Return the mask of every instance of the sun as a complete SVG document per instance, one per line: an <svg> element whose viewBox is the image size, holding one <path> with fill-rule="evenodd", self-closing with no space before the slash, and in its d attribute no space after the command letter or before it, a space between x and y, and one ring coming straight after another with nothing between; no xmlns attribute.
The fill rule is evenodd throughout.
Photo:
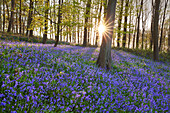
<svg viewBox="0 0 170 113"><path fill-rule="evenodd" d="M98 28L98 30L99 34L103 34L106 30L106 29L105 25L101 23Z"/></svg>

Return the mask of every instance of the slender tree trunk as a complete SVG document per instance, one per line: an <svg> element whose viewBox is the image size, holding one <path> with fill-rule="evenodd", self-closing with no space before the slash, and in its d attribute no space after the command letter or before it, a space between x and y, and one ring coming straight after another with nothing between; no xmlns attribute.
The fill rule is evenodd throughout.
<svg viewBox="0 0 170 113"><path fill-rule="evenodd" d="M148 42L147 39L148 41L148 33L145 35L147 35L145 41L145 50L147 50L147 46Z"/></svg>
<svg viewBox="0 0 170 113"><path fill-rule="evenodd" d="M22 23L21 22L21 15L22 11L21 13L22 9L21 11L22 5L21 0L20 1L20 8L19 21L20 26L19 29L19 33L21 34Z"/></svg>
<svg viewBox="0 0 170 113"><path fill-rule="evenodd" d="M70 43L72 43L72 39L71 34L72 29L73 28L69 27L69 37Z"/></svg>
<svg viewBox="0 0 170 113"><path fill-rule="evenodd" d="M119 15L118 26L118 30L117 43L117 47L120 47L120 43L121 33L121 28L122 20L123 10L123 6L124 0L121 0L121 6Z"/></svg>
<svg viewBox="0 0 170 113"><path fill-rule="evenodd" d="M147 16L145 11L145 19L144 18L144 13L143 9L144 10L142 5L142 10L143 8L142 13L142 44L141 49L144 49L144 41L145 33L146 19L147 18L146 15Z"/></svg>
<svg viewBox="0 0 170 113"><path fill-rule="evenodd" d="M155 8L154 10L155 6L153 0L152 1L152 13L151 26L151 31L150 44L150 48L148 49L152 50L153 46L153 38L152 38L154 34L153 34L154 20L154 14L155 10L154 12Z"/></svg>
<svg viewBox="0 0 170 113"><path fill-rule="evenodd" d="M169 22L169 26L168 39L168 54L170 51L170 21ZM169 18L170 20L170 15L169 14ZM164 35L164 37L165 37L165 36Z"/></svg>
<svg viewBox="0 0 170 113"><path fill-rule="evenodd" d="M45 3L45 24L44 29L43 40L43 44L45 44L47 39L48 27L48 18L49 4L49 0L46 0Z"/></svg>
<svg viewBox="0 0 170 113"><path fill-rule="evenodd" d="M10 18L10 13L8 4L6 0L5 1L7 12L7 19L6 24L6 28L8 28L7 24L9 24ZM5 16L6 16L6 15L5 14Z"/></svg>
<svg viewBox="0 0 170 113"><path fill-rule="evenodd" d="M58 13L58 18L57 31L57 35L54 37L56 37L56 41L54 47L56 47L59 41L59 37L60 33L59 35L60 31L61 18L61 14L62 16L61 11L61 4L62 6L61 0L59 0L59 4Z"/></svg>
<svg viewBox="0 0 170 113"><path fill-rule="evenodd" d="M88 0L86 7L86 13L85 11L86 17L85 15L85 20L84 33L84 37L83 46L87 46L87 30L88 18L89 14L90 15L91 1L92 0Z"/></svg>
<svg viewBox="0 0 170 113"><path fill-rule="evenodd" d="M5 0L3 0L3 32L5 32Z"/></svg>
<svg viewBox="0 0 170 113"><path fill-rule="evenodd" d="M132 31L134 31L133 38L133 50L135 48L135 44L136 32L137 25L136 23L134 30ZM137 23L137 21L135 22Z"/></svg>
<svg viewBox="0 0 170 113"><path fill-rule="evenodd" d="M78 45L80 42L80 29L79 31L80 27L80 23L79 25L80 17L79 18L80 11L78 11L78 18L77 16L78 20L78 24L77 28L78 30L77 34L78 40ZM79 0L76 1L79 3Z"/></svg>
<svg viewBox="0 0 170 113"><path fill-rule="evenodd" d="M163 34L164 24L166 11L168 3L168 0L165 1L165 6L163 15L163 19L161 29L160 42L159 47L159 51L161 51L162 41Z"/></svg>
<svg viewBox="0 0 170 113"><path fill-rule="evenodd" d="M61 29L59 31L60 36L59 37L60 41L63 41L63 37L62 39L63 33L62 35L63 32L61 23L62 17L62 12L59 13L61 13L60 18L60 27ZM62 8L63 0L61 0L61 8L60 11Z"/></svg>
<svg viewBox="0 0 170 113"><path fill-rule="evenodd" d="M131 36L131 23L132 19L131 21L132 17L132 13L131 15L132 11L132 7L131 7L133 0L131 0L130 5L130 10L129 23L129 37L128 44L128 48L130 48Z"/></svg>
<svg viewBox="0 0 170 113"><path fill-rule="evenodd" d="M24 25L25 27L24 22L24 17L22 17L22 33L24 36Z"/></svg>
<svg viewBox="0 0 170 113"><path fill-rule="evenodd" d="M50 19L51 17L50 24L50 39L52 39L53 28L52 25L52 17L53 19L52 14L52 9L50 9Z"/></svg>
<svg viewBox="0 0 170 113"><path fill-rule="evenodd" d="M101 4L103 4L102 0L100 6L99 10L98 19L98 23L97 28L99 27L101 16L102 9L103 5ZM97 30L96 35L96 39L95 46L97 46L99 41L99 31Z"/></svg>
<svg viewBox="0 0 170 113"><path fill-rule="evenodd" d="M2 4L1 3L3 2L0 2L0 31L2 31L2 15L1 17L2 13Z"/></svg>
<svg viewBox="0 0 170 113"><path fill-rule="evenodd" d="M124 25L124 31L123 36L123 40L122 43L124 49L126 45L126 39L127 25L127 20L128 16L129 4L129 0L126 0L125 11Z"/></svg>
<svg viewBox="0 0 170 113"><path fill-rule="evenodd" d="M25 27L26 17L24 15L22 18L23 27L22 30L23 35L25 35ZM23 11L23 14L25 14L25 8Z"/></svg>
<svg viewBox="0 0 170 113"><path fill-rule="evenodd" d="M54 18L54 22L56 22L56 17L55 19L56 13L55 9L56 11L56 0L52 1L54 2L54 16L53 14ZM56 35L56 30L57 32L56 24L54 24L54 31L55 37ZM56 37L55 38L56 41Z"/></svg>
<svg viewBox="0 0 170 113"><path fill-rule="evenodd" d="M13 22L14 18L13 20L15 6L15 0L11 0L11 16L9 22L8 28L7 32L11 32L11 28L13 27Z"/></svg>
<svg viewBox="0 0 170 113"><path fill-rule="evenodd" d="M16 26L16 33L18 33L18 9L16 9L16 24L15 22Z"/></svg>
<svg viewBox="0 0 170 113"><path fill-rule="evenodd" d="M143 5L143 0L141 0L140 10L137 17L138 19L138 24L137 31L136 44L136 45L137 50L139 46L139 42L140 28L140 18Z"/></svg>
<svg viewBox="0 0 170 113"><path fill-rule="evenodd" d="M159 55L158 42L158 38L159 34L158 29L159 17L159 13L160 9L159 11L160 4L160 0L155 0L155 6L154 21L153 36L152 38L154 39L154 57L153 55L154 61L158 61L159 59Z"/></svg>
<svg viewBox="0 0 170 113"><path fill-rule="evenodd" d="M66 38L66 42L68 42L69 38L69 34L68 31L69 33L68 29L69 29L67 25L66 30L67 34Z"/></svg>
<svg viewBox="0 0 170 113"><path fill-rule="evenodd" d="M104 32L102 40L102 44L100 48L100 52L97 60L97 65L102 68L106 68L107 70L111 69L111 48L113 33L114 22L115 20L116 4L117 0L109 0L108 6L107 8L106 23L107 21L106 25L108 28L108 32L106 35Z"/></svg>
<svg viewBox="0 0 170 113"><path fill-rule="evenodd" d="M33 0L30 0L29 14L28 17L27 26L27 30L26 34L27 36L30 35L28 36L33 36L33 29L31 25L32 21L33 11Z"/></svg>

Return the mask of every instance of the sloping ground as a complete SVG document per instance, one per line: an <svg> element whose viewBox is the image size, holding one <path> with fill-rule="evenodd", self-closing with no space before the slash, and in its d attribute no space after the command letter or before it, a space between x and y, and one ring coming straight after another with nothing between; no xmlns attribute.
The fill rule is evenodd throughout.
<svg viewBox="0 0 170 113"><path fill-rule="evenodd" d="M51 45L34 44L17 42L8 42L0 41L0 87L0 111L5 112L10 112L15 111L19 112L23 111L28 112L107 112L156 112L168 112L170 101L168 100L170 95L169 84L170 66L159 62L155 62L148 60L126 53L127 52L113 50L112 53L112 71L106 72L99 68L95 64L98 56L99 48L86 48L66 45L60 45L55 48Z"/></svg>

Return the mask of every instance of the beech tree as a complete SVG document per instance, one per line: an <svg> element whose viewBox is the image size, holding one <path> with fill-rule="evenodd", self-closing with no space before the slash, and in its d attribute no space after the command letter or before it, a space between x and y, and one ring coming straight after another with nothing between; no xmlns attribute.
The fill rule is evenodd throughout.
<svg viewBox="0 0 170 113"><path fill-rule="evenodd" d="M0 31L2 31L2 19L1 15L2 11L1 10L2 10L1 6L1 2L0 1Z"/></svg>
<svg viewBox="0 0 170 113"><path fill-rule="evenodd" d="M160 0L155 0L155 4L154 17L154 24L153 31L153 35L152 39L154 39L154 50L153 54L154 52L153 56L154 54L153 59L156 61L158 61L159 57L158 40L159 32L158 31L158 27L159 17L159 13L160 9L159 11L160 4Z"/></svg>
<svg viewBox="0 0 170 113"><path fill-rule="evenodd" d="M98 19L97 17L98 21L98 26L99 26L101 18L102 7L103 5L102 6L103 2L102 0L101 1L99 10ZM95 46L99 45L98 44L99 38L99 33L97 29L96 35L96 39Z"/></svg>
<svg viewBox="0 0 170 113"><path fill-rule="evenodd" d="M61 14L62 16L61 11L61 6L63 1L61 0L59 0L59 4L58 13L58 21L57 28L57 32L56 37L55 35L56 41L54 47L56 47L59 41L59 37L60 33L59 35L60 31L61 18Z"/></svg>
<svg viewBox="0 0 170 113"><path fill-rule="evenodd" d="M137 32L136 43L136 47L138 50L139 45L139 41L140 27L140 19L143 5L143 0L141 0L140 8L138 13L137 14L137 21L138 19L137 28Z"/></svg>
<svg viewBox="0 0 170 113"><path fill-rule="evenodd" d="M5 32L5 0L3 0L3 32Z"/></svg>
<svg viewBox="0 0 170 113"><path fill-rule="evenodd" d="M33 0L30 0L29 12L28 17L27 26L27 30L26 35L29 36L33 36L33 29L31 25L33 18L32 20L33 16Z"/></svg>
<svg viewBox="0 0 170 113"><path fill-rule="evenodd" d="M129 0L126 0L125 10L124 23L124 29L123 38L122 45L124 49L126 44L126 39L127 25L127 20L128 16L129 4Z"/></svg>
<svg viewBox="0 0 170 113"><path fill-rule="evenodd" d="M117 36L118 34L117 39L117 47L120 47L120 43L121 33L121 28L122 20L123 10L123 6L124 0L121 0L121 5L119 14L118 27L118 32Z"/></svg>
<svg viewBox="0 0 170 113"><path fill-rule="evenodd" d="M48 28L48 16L49 4L49 0L46 0L45 3L45 19L44 23L45 21L44 28L43 40L43 44L45 44L47 39L47 35L48 31L47 32Z"/></svg>
<svg viewBox="0 0 170 113"><path fill-rule="evenodd" d="M103 33L102 44L100 48L100 52L97 60L97 64L99 67L109 69L107 70L111 69L111 47L113 34L113 30L115 18L116 6L117 0L109 0L107 8L106 18L105 23L106 27L106 31L107 32Z"/></svg>
<svg viewBox="0 0 170 113"><path fill-rule="evenodd" d="M15 4L15 0L11 0L11 14L10 18L7 32L11 32L11 28L13 27L13 22L14 18L13 20L14 14Z"/></svg>
<svg viewBox="0 0 170 113"><path fill-rule="evenodd" d="M161 50L162 42L163 32L164 28L165 16L168 3L168 0L165 0L165 6L163 14L163 18L161 28L160 40L159 47L159 52Z"/></svg>
<svg viewBox="0 0 170 113"><path fill-rule="evenodd" d="M87 26L90 12L91 4L91 0L88 0L86 8L85 17L85 22L84 33L84 37L83 46L87 46Z"/></svg>

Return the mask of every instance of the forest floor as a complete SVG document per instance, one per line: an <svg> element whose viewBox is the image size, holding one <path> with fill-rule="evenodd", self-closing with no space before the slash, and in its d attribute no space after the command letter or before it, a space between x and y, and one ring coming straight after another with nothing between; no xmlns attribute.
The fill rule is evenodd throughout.
<svg viewBox="0 0 170 113"><path fill-rule="evenodd" d="M170 83L169 85L170 77L170 67L169 63L157 62L119 50L112 50L112 68L110 71L106 71L96 66L96 62L99 52L99 48L85 47L65 45L59 45L55 48L50 44L46 44L44 45L39 43L33 44L34 43L16 42L5 41L0 40L0 87L0 111L7 112L15 111L19 112L23 111L28 112L88 112L136 112L168 112L170 93Z"/></svg>

